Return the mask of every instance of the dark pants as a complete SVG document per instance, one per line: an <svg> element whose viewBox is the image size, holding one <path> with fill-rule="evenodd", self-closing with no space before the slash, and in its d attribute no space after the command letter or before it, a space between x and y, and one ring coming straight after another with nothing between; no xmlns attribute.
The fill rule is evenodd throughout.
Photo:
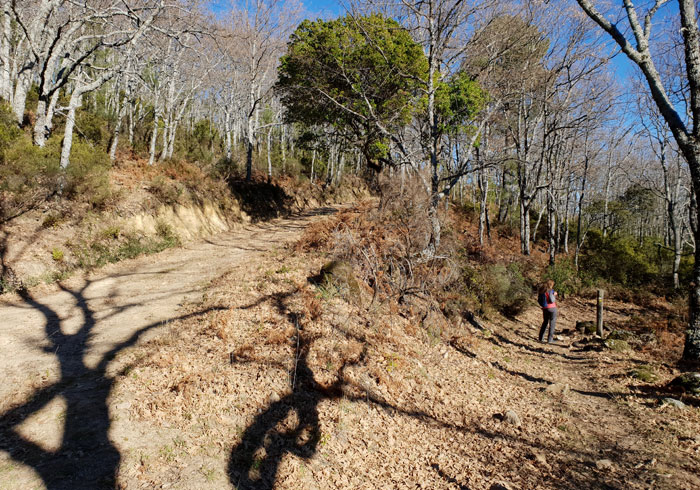
<svg viewBox="0 0 700 490"><path fill-rule="evenodd" d="M556 307L551 309L543 309L543 322L539 334L539 340L543 342L544 340L544 335L547 329L547 325L549 324L548 342L553 342L556 322L557 315L557 311Z"/></svg>

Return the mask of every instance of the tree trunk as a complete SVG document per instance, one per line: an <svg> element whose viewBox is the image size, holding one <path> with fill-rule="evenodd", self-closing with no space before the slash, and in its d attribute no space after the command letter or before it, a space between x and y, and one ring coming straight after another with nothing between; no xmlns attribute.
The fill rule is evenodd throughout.
<svg viewBox="0 0 700 490"><path fill-rule="evenodd" d="M684 348L683 359L696 362L700 360L700 247L696 246L690 288L689 300L690 318ZM697 211L697 203L700 199L700 143L694 140L685 145L679 145L688 164L691 176L692 186L691 194L695 202L695 212L691 213L691 226L694 238L696 244L700 242L700 215Z"/></svg>
<svg viewBox="0 0 700 490"><path fill-rule="evenodd" d="M253 153L255 144L254 129L255 131L254 124L253 115L249 113L247 122L248 126L247 131L247 135L246 172L246 181L249 182L252 180L252 173Z"/></svg>
<svg viewBox="0 0 700 490"><path fill-rule="evenodd" d="M286 131L287 133L286 125L282 125L280 132L280 147L281 153L282 173L286 175Z"/></svg>
<svg viewBox="0 0 700 490"><path fill-rule="evenodd" d="M679 271L682 254L682 235L680 226L675 223L673 227L674 249L674 256L672 273L674 288L676 290L680 289L679 275Z"/></svg>
<svg viewBox="0 0 700 490"><path fill-rule="evenodd" d="M231 115L227 110L224 117L225 148L226 161L230 162L232 157L232 142Z"/></svg>
<svg viewBox="0 0 700 490"><path fill-rule="evenodd" d="M268 130L267 137L267 153L268 175L268 182L270 182L272 178L272 171L271 148L271 144L272 128L271 126Z"/></svg>
<svg viewBox="0 0 700 490"><path fill-rule="evenodd" d="M43 147L45 144L48 136L47 117L48 104L49 102L45 95L40 95L37 106L36 119L33 130L33 141L36 146Z"/></svg>
<svg viewBox="0 0 700 490"><path fill-rule="evenodd" d="M12 99L12 85L10 51L10 41L12 37L11 32L11 22L10 1L3 1L3 11L2 36L0 40L0 97L11 103Z"/></svg>
<svg viewBox="0 0 700 490"><path fill-rule="evenodd" d="M126 108L127 102L125 99L119 106L118 114L113 137L109 153L110 161L114 161L116 157L116 152L117 148ZM119 102L116 103L119 104Z"/></svg>
<svg viewBox="0 0 700 490"><path fill-rule="evenodd" d="M168 143L169 134L171 122L170 114L166 111L163 118L164 124L164 128L162 134L162 147L160 155L159 160L162 161L167 157Z"/></svg>
<svg viewBox="0 0 700 490"><path fill-rule="evenodd" d="M541 221L542 217L544 214L546 207L544 206L543 205L538 213L538 217L535 223L534 229L532 231L532 242L534 243L536 242L537 234Z"/></svg>
<svg viewBox="0 0 700 490"><path fill-rule="evenodd" d="M23 124L26 101L31 82L31 72L27 70L20 73L16 82L12 104L14 115L18 124Z"/></svg>
<svg viewBox="0 0 700 490"><path fill-rule="evenodd" d="M339 185L341 181L345 163L345 154L341 152L337 168L336 177L336 184Z"/></svg>
<svg viewBox="0 0 700 490"><path fill-rule="evenodd" d="M66 119L65 129L60 160L60 166L63 171L68 167L70 160L70 154L72 146L73 132L75 124L75 114L77 109L81 106L82 100L82 94L79 90L75 90L71 96L68 107L69 109Z"/></svg>
<svg viewBox="0 0 700 490"><path fill-rule="evenodd" d="M130 99L128 102L129 106L128 113L128 131L129 145L133 147L134 139L134 104Z"/></svg>
<svg viewBox="0 0 700 490"><path fill-rule="evenodd" d="M438 214L439 199L436 191L430 197L428 213L428 219L430 227L430 235L425 253L428 258L432 258L437 252L439 248L441 235L441 227Z"/></svg>
<svg viewBox="0 0 700 490"><path fill-rule="evenodd" d="M693 267L690 288L689 301L690 305L690 319L686 337L683 355L683 359L694 361L700 360L700 247L696 247L694 258L695 262ZM696 244L700 239L700 233L694 232Z"/></svg>
<svg viewBox="0 0 700 490"><path fill-rule="evenodd" d="M311 184L315 183L314 182L315 176L315 165L316 153L316 149L314 149L312 153L311 167L310 180Z"/></svg>
<svg viewBox="0 0 700 490"><path fill-rule="evenodd" d="M571 202L572 192L571 193L572 185L572 181L570 177L567 189L567 194L565 203L564 218L564 224L562 240L563 249L564 253L568 255L569 251L569 245L570 215Z"/></svg>
<svg viewBox="0 0 700 490"><path fill-rule="evenodd" d="M253 153L255 144L254 140L251 135L247 137L246 166L246 181L249 182L252 180L252 169Z"/></svg>
<svg viewBox="0 0 700 490"><path fill-rule="evenodd" d="M610 166L609 166L606 173L606 178L604 194L604 207L602 228L602 232L603 238L607 238L608 226L608 219L609 199L611 180L611 175L612 171Z"/></svg>
<svg viewBox="0 0 700 490"><path fill-rule="evenodd" d="M149 152L149 166L153 165L155 159L157 138L158 134L158 128L160 116L160 113L158 109L155 110L153 125L153 131L151 137ZM155 102L157 108L157 99Z"/></svg>
<svg viewBox="0 0 700 490"><path fill-rule="evenodd" d="M549 266L555 266L556 250L556 237L557 223L556 216L553 199L551 195L548 195L547 202L547 208L548 216L547 220L548 226L549 252Z"/></svg>
<svg viewBox="0 0 700 490"><path fill-rule="evenodd" d="M479 176L479 185L481 193L479 223L479 243L483 248L484 242L484 232L487 227L488 217L488 199L489 183L488 179L484 179L483 170Z"/></svg>
<svg viewBox="0 0 700 490"><path fill-rule="evenodd" d="M531 251L530 244L530 203L523 198L520 198L520 230L521 252L524 255L530 255Z"/></svg>

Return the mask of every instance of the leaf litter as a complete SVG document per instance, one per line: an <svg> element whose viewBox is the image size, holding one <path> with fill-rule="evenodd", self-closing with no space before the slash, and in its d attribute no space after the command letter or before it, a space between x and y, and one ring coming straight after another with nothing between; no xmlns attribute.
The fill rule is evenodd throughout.
<svg viewBox="0 0 700 490"><path fill-rule="evenodd" d="M314 225L300 242L228 271L212 284L201 302L188 305L188 309L215 309L203 317L170 323L166 334L119 356L118 365L130 367L118 373L112 400L123 407L113 431L133 436L116 441L123 455L118 484L125 488L168 486L183 488L421 488L700 488L700 413L697 405L672 413L658 405L661 389L677 372L658 361L656 391L623 374L638 365L652 362L646 352L625 353L585 351L570 347L575 320L591 315L591 304L585 300L563 301L560 328L571 336L563 346L544 346L536 342L540 311L533 306L512 320L500 317L484 323L485 331L448 321L438 334L427 329L417 306L372 300L372 288L363 282L360 301L341 289L334 292L322 291L310 281L330 257L319 245L346 227L362 210L344 213ZM548 386L559 383L571 389L545 391ZM515 413L521 424L509 423L505 413Z"/></svg>

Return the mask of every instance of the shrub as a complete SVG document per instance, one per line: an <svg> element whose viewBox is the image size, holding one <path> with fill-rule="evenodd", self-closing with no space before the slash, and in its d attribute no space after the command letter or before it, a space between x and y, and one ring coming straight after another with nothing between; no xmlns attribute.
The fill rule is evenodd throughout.
<svg viewBox="0 0 700 490"><path fill-rule="evenodd" d="M594 230L589 233L589 239L580 260L581 269L590 277L601 278L627 286L638 286L651 283L658 278L657 266L652 262L653 252L651 255L631 237L623 236L603 237L601 231Z"/></svg>
<svg viewBox="0 0 700 490"><path fill-rule="evenodd" d="M532 293L532 289L526 282L519 264L514 262L507 265L497 264L488 266L485 270L485 277L484 302L505 315L511 317L520 313L531 299Z"/></svg>
<svg viewBox="0 0 700 490"><path fill-rule="evenodd" d="M96 207L102 207L111 195L108 172L110 166L108 157L105 152L80 141L75 141L72 147L70 163L64 174L59 166L61 147L61 138L55 135L49 139L43 148L33 145L30 135L21 132L18 137L10 142L4 150L0 148L2 160L0 167L0 190L4 212L8 215L37 206L59 190L62 180L64 195L70 199L89 203ZM49 219L46 224L47 227L56 223ZM2 124L0 120L0 141L3 133Z"/></svg>
<svg viewBox="0 0 700 490"><path fill-rule="evenodd" d="M148 187L150 192L159 200L164 204L177 204L184 192L184 187L162 175L158 175L151 180Z"/></svg>
<svg viewBox="0 0 700 490"><path fill-rule="evenodd" d="M57 248L53 248L52 251L52 257L54 261L58 262L62 262L64 259L64 252L61 250Z"/></svg>
<svg viewBox="0 0 700 490"><path fill-rule="evenodd" d="M577 272L572 260L568 259L564 259L553 266L549 266L546 271L545 277L541 280L552 279L555 283L555 288L562 297L577 292L579 288L579 284Z"/></svg>
<svg viewBox="0 0 700 490"><path fill-rule="evenodd" d="M174 246L178 245L180 242L180 238L172 227L167 223L163 221L158 221L156 224L156 235L160 238L163 245L163 249Z"/></svg>
<svg viewBox="0 0 700 490"><path fill-rule="evenodd" d="M108 123L101 117L93 112L81 110L77 112L76 119L76 133L79 137L79 141L88 143L105 149L108 138L106 125Z"/></svg>
<svg viewBox="0 0 700 490"><path fill-rule="evenodd" d="M109 183L109 174L110 164L108 156L104 151L97 149L86 143L79 141L75 141L72 147L69 165L66 170L66 178L65 193L68 198L90 203L95 207L102 207L111 196L111 191Z"/></svg>
<svg viewBox="0 0 700 490"><path fill-rule="evenodd" d="M132 233L122 233L117 227L109 227L102 230L93 237L82 241L76 245L71 246L73 253L76 257L78 266L85 269L100 267L106 264L137 257L138 255L156 253L178 245L180 241L179 237L167 223L158 222L156 226L156 237L146 237Z"/></svg>
<svg viewBox="0 0 700 490"><path fill-rule="evenodd" d="M66 218L60 213L56 212L48 213L41 223L42 228L52 228L57 226L61 224Z"/></svg>
<svg viewBox="0 0 700 490"><path fill-rule="evenodd" d="M0 207L2 211L0 222L14 215L36 207L57 191L58 187L59 165L59 141L55 138L51 138L43 148L34 146L29 135L22 133L18 138L10 142L7 147L2 153L2 161L0 165Z"/></svg>
<svg viewBox="0 0 700 490"><path fill-rule="evenodd" d="M6 102L0 100L0 153L4 152L22 133L15 121L11 108Z"/></svg>

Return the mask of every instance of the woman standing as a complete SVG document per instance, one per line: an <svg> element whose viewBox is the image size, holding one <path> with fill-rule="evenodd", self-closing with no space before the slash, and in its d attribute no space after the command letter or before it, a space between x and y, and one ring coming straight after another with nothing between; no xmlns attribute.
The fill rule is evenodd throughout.
<svg viewBox="0 0 700 490"><path fill-rule="evenodd" d="M556 302L557 294L554 290L554 280L548 280L541 285L538 291L538 302L542 308L543 316L543 322L539 334L539 342L545 342L544 337L548 324L549 326L548 343L554 343L554 335L557 315L558 311Z"/></svg>

